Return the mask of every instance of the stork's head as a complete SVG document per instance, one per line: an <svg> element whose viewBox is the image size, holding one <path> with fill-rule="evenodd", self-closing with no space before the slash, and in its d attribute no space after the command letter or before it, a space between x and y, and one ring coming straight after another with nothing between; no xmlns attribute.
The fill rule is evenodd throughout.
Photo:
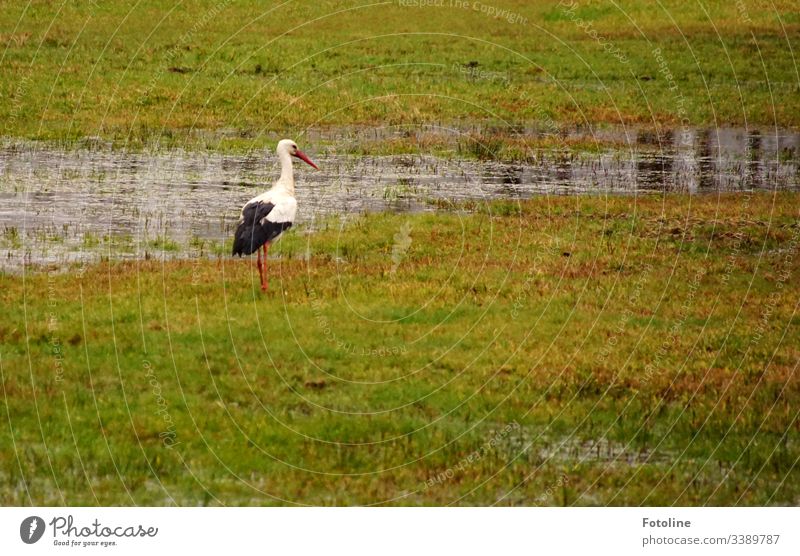
<svg viewBox="0 0 800 556"><path fill-rule="evenodd" d="M283 139L278 144L276 151L280 157L282 152L285 152L292 156L297 157L316 169L319 169L314 162L309 159L306 154L301 151L293 140L287 139Z"/></svg>

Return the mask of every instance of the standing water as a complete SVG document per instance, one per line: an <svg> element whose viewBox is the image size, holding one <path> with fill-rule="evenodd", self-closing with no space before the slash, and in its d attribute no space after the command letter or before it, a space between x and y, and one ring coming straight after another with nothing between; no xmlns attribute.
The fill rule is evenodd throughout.
<svg viewBox="0 0 800 556"><path fill-rule="evenodd" d="M150 153L132 153L102 148L60 150L36 144L17 144L0 149L0 254L3 271L18 271L25 265L60 264L114 258L205 256L226 253L243 202L269 187L278 175L274 153L261 152L238 156L177 151ZM472 200L522 199L544 194L641 194L659 192L731 192L753 190L799 189L800 134L785 132L763 134L737 129L700 130L690 129L659 136L646 132L606 131L607 138L623 143L625 147L590 153L557 148L541 150L519 162L484 161L426 154L381 155L351 154L352 144L344 147L321 131L299 139L322 169L318 172L296 164L298 222L307 224L322 216L367 211L412 211L439 210L453 202Z"/></svg>

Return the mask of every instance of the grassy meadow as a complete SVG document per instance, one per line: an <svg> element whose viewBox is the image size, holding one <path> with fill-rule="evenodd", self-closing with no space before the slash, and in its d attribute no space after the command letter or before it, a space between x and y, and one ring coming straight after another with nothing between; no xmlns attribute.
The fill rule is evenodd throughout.
<svg viewBox="0 0 800 556"><path fill-rule="evenodd" d="M238 259L114 262L73 269L0 276L0 366L5 426L0 428L0 502L4 504L223 504L778 505L799 503L800 316L798 193L741 195L541 198L525 202L464 205L439 213L409 215L371 214L333 221L311 235L294 229L272 250L270 291L262 295L252 262Z"/></svg>
<svg viewBox="0 0 800 556"><path fill-rule="evenodd" d="M788 127L800 125L800 81L792 41L800 30L800 18L794 0L724 2L636 1L605 2L496 0L485 2L442 0L423 2L408 0L367 3L349 1L277 2L212 0L193 2L25 2L6 4L0 14L0 136L73 143L95 136L129 148L152 146L228 149L255 149L271 142L277 133L298 136L311 126L437 124L469 127L476 123L515 124L536 121L554 125L605 124Z"/></svg>
<svg viewBox="0 0 800 556"><path fill-rule="evenodd" d="M101 239L118 251L97 264L0 270L0 413L0 505L177 505L366 504L431 505L800 505L800 375L799 192L742 192L738 194L542 197L522 202L439 203L433 213L351 214L291 230L270 252L271 290L261 293L253 260L231 259L225 250L180 253L176 260L122 260L121 237ZM795 0L704 1L436 0L277 2L220 0L125 2L13 2L0 11L0 175L18 144L94 149L97 144L145 152L272 150L277 136L292 136L314 155L331 147L310 138L355 133L347 156L418 154L530 163L542 151L630 154L631 145L612 132L595 140L594 130L640 129L661 147L661 130L733 126L763 131L740 160L746 172L763 164L766 185L776 172L789 173L798 148L775 143L779 161L747 159L775 129L800 127L800 76L795 55L800 19ZM13 199L42 192L36 170L3 191ZM25 248L15 221L1 230L2 247ZM387 125L429 130L419 137L381 134ZM152 250L179 250L170 237L146 243ZM547 132L526 138L527 125Z"/></svg>

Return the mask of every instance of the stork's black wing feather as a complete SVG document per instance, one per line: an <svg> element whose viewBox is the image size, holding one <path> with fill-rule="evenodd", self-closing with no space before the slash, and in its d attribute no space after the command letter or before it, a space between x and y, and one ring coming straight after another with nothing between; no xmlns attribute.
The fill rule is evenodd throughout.
<svg viewBox="0 0 800 556"><path fill-rule="evenodd" d="M246 205L242 212L242 221L236 229L232 253L234 255L248 255L253 253L267 242L275 238L291 226L291 222L282 223L263 220L275 207L273 203L258 202Z"/></svg>

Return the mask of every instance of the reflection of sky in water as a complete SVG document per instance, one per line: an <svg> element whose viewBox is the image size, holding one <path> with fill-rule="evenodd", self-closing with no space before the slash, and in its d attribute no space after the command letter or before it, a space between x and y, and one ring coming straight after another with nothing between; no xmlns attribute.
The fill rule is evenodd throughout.
<svg viewBox="0 0 800 556"><path fill-rule="evenodd" d="M94 260L104 253L114 257L144 256L144 251L162 256L157 238L166 237L175 243L166 254L197 253L202 240L227 246L242 203L271 185L278 172L272 153L233 155L175 152L152 155L103 150L57 151L30 145L0 150L0 251L5 269L17 269L24 260L35 263ZM335 146L315 149L320 172L296 165L300 222L331 214L380 210L403 211L435 210L429 199L449 200L523 198L541 194L628 193L672 191L705 192L800 188L797 170L800 153L800 135L747 132L735 129L707 130L692 129L657 135L651 132L604 130L599 138L628 144L629 148L579 156L551 151L528 164L449 160L426 155L367 156L341 155ZM314 145L336 145L336 140L319 131L304 141L314 153ZM369 140L391 138L392 133L408 137L408 131L388 130ZM521 137L542 137L548 133L520 128ZM576 129L561 135L564 139L590 137ZM347 139L355 144L364 139L356 129ZM114 238L113 246L101 239Z"/></svg>

